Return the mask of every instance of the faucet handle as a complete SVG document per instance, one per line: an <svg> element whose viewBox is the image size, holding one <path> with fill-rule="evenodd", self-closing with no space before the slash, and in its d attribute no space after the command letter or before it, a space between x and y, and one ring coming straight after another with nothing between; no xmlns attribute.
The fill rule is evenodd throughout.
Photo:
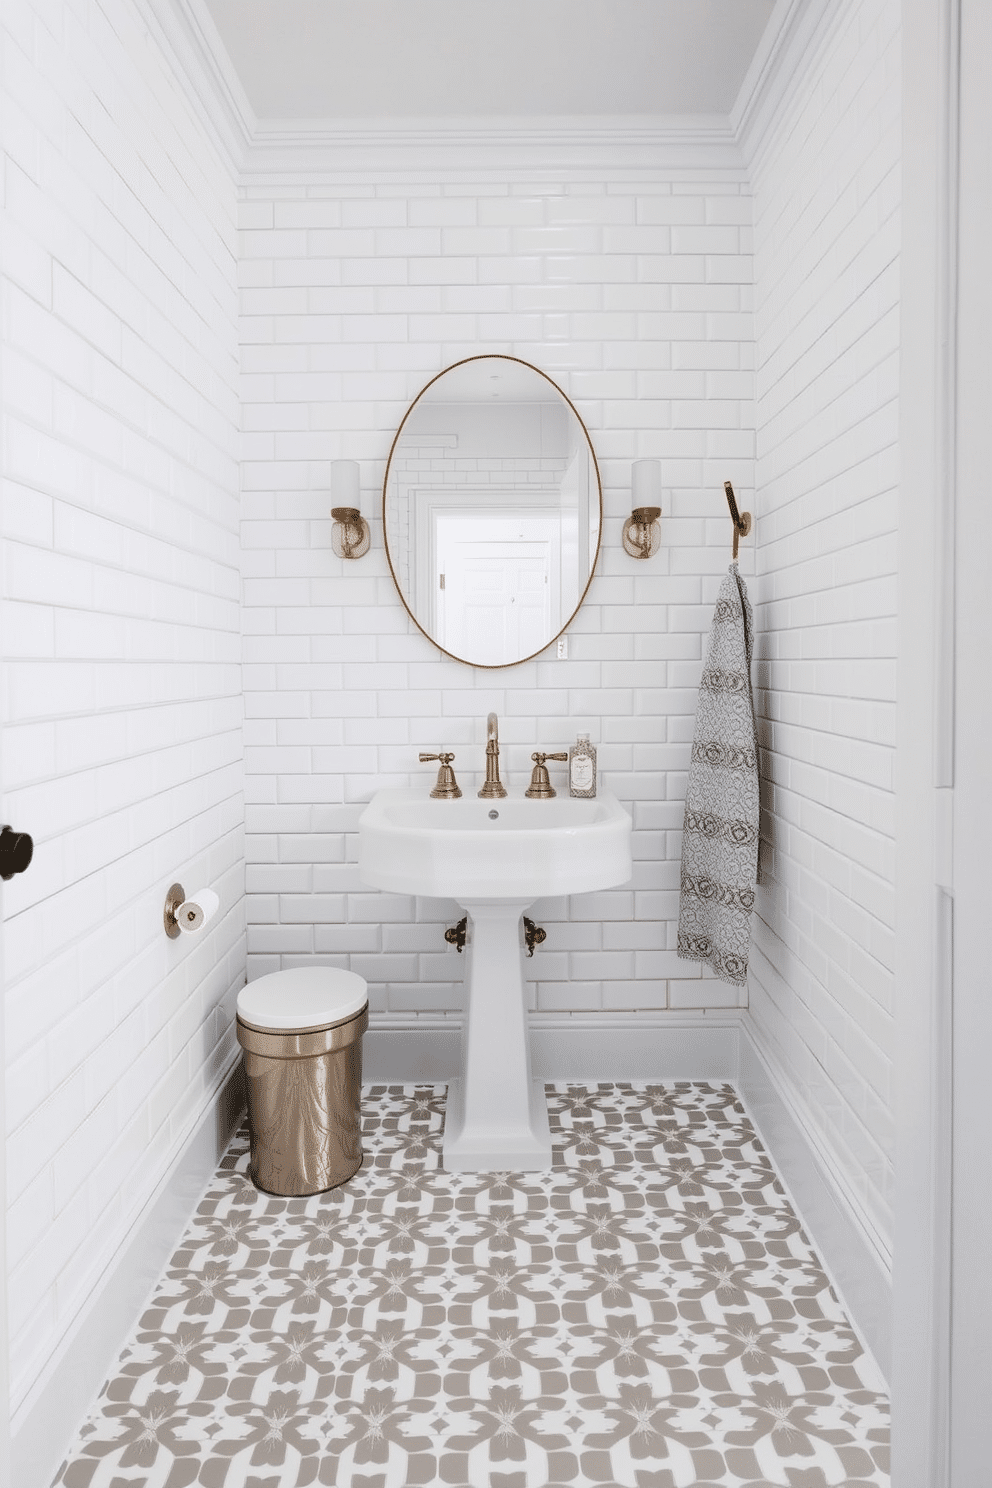
<svg viewBox="0 0 992 1488"><path fill-rule="evenodd" d="M419 757L421 762L438 761L440 765L436 784L430 793L431 798L438 799L455 799L462 796L462 792L456 781L451 762L456 756L451 752L430 753L420 752Z"/></svg>
<svg viewBox="0 0 992 1488"><path fill-rule="evenodd" d="M556 792L551 785L549 775L545 761L549 759L559 761L565 761L569 758L567 751L554 753L534 752L530 758L535 762L530 785L525 792L526 797L534 799L549 799L555 797Z"/></svg>

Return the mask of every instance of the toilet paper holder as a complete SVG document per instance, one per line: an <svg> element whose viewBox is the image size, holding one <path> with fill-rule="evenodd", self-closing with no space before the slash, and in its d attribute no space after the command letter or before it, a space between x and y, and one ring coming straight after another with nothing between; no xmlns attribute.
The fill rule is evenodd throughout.
<svg viewBox="0 0 992 1488"><path fill-rule="evenodd" d="M193 934L203 929L216 913L219 903L218 895L209 888L197 889L188 899L182 885L177 882L170 886L165 901L163 917L165 931L168 937L174 939L179 937L181 933Z"/></svg>

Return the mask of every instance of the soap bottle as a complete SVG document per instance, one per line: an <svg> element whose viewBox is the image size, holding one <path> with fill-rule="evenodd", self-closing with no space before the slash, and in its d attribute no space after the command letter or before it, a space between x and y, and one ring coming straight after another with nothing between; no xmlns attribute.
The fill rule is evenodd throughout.
<svg viewBox="0 0 992 1488"><path fill-rule="evenodd" d="M571 797L590 798L595 797L597 788L596 761L596 749L590 742L590 734L580 732L577 736L577 740L569 753L569 793Z"/></svg>

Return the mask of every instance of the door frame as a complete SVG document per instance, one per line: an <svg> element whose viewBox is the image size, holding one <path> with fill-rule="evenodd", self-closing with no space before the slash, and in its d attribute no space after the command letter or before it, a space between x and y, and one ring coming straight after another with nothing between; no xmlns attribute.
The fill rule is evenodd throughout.
<svg viewBox="0 0 992 1488"><path fill-rule="evenodd" d="M987 759L992 717L992 675L985 636L992 526L986 473L992 314L985 245L992 230L992 104L982 72L992 41L988 0L902 0L903 181L902 186L898 706L896 996L896 1175L893 1286L893 1481L897 1488L969 1488L987 1475L988 1382L992 1368L992 1312L981 1245L992 1222L992 1185L988 1181L988 1063L992 1040L992 1002L986 940L992 800Z"/></svg>

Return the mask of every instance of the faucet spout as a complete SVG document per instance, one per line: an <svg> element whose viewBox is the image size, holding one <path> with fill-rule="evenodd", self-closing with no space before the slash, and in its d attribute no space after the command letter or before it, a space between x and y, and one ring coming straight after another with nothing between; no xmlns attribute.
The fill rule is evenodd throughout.
<svg viewBox="0 0 992 1488"><path fill-rule="evenodd" d="M498 720L495 712L489 712L487 719L486 771L485 783L478 793L479 797L485 799L497 799L505 797L507 793L499 778L499 767Z"/></svg>

